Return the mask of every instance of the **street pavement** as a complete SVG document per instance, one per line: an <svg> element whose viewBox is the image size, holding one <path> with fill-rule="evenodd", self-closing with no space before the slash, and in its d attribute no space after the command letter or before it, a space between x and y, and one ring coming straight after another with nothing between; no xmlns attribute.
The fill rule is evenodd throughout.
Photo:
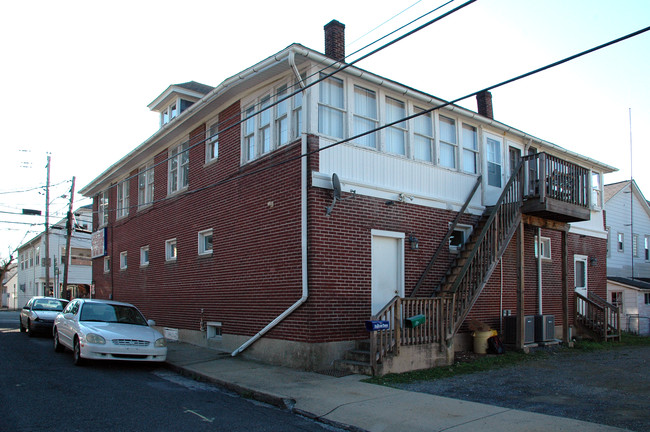
<svg viewBox="0 0 650 432"><path fill-rule="evenodd" d="M493 431L505 432L514 431L576 431L589 432L622 431L618 428L599 424L448 398L439 396L401 390L362 382L364 375L350 375L339 377L269 365L226 353L181 342L169 342L168 348L167 366L186 375L224 387L243 396L270 404L339 428L355 431L384 432L401 431L447 431L460 432Z"/></svg>

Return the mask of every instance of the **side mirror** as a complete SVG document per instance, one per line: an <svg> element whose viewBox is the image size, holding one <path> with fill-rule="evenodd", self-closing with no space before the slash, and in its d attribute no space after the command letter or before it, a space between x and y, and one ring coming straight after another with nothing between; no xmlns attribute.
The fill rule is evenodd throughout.
<svg viewBox="0 0 650 432"><path fill-rule="evenodd" d="M64 318L68 320L69 320L73 319L74 315L71 313L66 313L65 315L64 313Z"/></svg>
<svg viewBox="0 0 650 432"><path fill-rule="evenodd" d="M156 324L157 323L153 320L149 319L147 322L147 324L151 327L155 326Z"/></svg>

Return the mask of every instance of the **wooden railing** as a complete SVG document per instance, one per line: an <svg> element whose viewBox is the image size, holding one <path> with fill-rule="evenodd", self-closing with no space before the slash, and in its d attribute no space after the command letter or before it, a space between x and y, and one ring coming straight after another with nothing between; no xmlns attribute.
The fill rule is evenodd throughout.
<svg viewBox="0 0 650 432"><path fill-rule="evenodd" d="M522 190L523 180L522 161L520 161L504 189L491 214L480 233L476 238L476 242L464 265L457 274L449 292L453 300L453 314L451 318L446 324L446 338L448 342L459 329L485 284L489 278L517 228L521 218Z"/></svg>
<svg viewBox="0 0 650 432"><path fill-rule="evenodd" d="M525 169L524 171L527 187L524 194L526 198L537 197L543 202L549 198L586 208L590 206L590 182L589 170L572 163L544 153L537 153L523 157Z"/></svg>
<svg viewBox="0 0 650 432"><path fill-rule="evenodd" d="M617 338L620 342L621 336L620 313L619 308L607 302L603 299L595 294L588 292L588 296L586 297L576 292L576 313L575 317L576 321L599 336L602 340L607 340L611 338Z"/></svg>
<svg viewBox="0 0 650 432"><path fill-rule="evenodd" d="M451 307L450 299L438 298L406 298L394 297L392 301L388 304L378 313L372 317L372 321L389 321L389 329L370 332L370 359L373 372L388 354L398 355L401 346L418 345L429 343L441 343L444 339L443 329L445 328L444 324L449 318ZM413 328L406 328L405 319L418 315L425 315L425 322Z"/></svg>
<svg viewBox="0 0 650 432"><path fill-rule="evenodd" d="M413 290L410 295L410 297L416 297L418 291L425 281L431 269L444 249L449 247L449 241L460 220L461 217L465 212L480 185L482 180L482 176L479 176L474 187L460 210L450 226L445 236L439 245Z"/></svg>

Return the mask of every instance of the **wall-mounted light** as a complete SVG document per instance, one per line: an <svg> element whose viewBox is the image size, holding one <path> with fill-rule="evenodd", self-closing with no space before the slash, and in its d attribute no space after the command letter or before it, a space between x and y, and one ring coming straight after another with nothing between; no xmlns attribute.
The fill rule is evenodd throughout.
<svg viewBox="0 0 650 432"><path fill-rule="evenodd" d="M410 234L408 239L410 244L410 248L413 250L418 250L419 248L419 242L417 238L412 234Z"/></svg>
<svg viewBox="0 0 650 432"><path fill-rule="evenodd" d="M598 266L597 265L598 262L596 257L591 257L590 259L590 263L592 267Z"/></svg>

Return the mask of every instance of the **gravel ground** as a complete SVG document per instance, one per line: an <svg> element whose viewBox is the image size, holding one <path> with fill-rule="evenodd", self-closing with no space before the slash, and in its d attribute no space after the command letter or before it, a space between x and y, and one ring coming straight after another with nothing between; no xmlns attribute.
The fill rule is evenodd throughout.
<svg viewBox="0 0 650 432"><path fill-rule="evenodd" d="M591 352L551 351L550 357L510 367L431 381L397 385L398 388L509 408L570 418L613 426L641 432L650 431L650 417L648 408L650 401L650 347L644 346Z"/></svg>

